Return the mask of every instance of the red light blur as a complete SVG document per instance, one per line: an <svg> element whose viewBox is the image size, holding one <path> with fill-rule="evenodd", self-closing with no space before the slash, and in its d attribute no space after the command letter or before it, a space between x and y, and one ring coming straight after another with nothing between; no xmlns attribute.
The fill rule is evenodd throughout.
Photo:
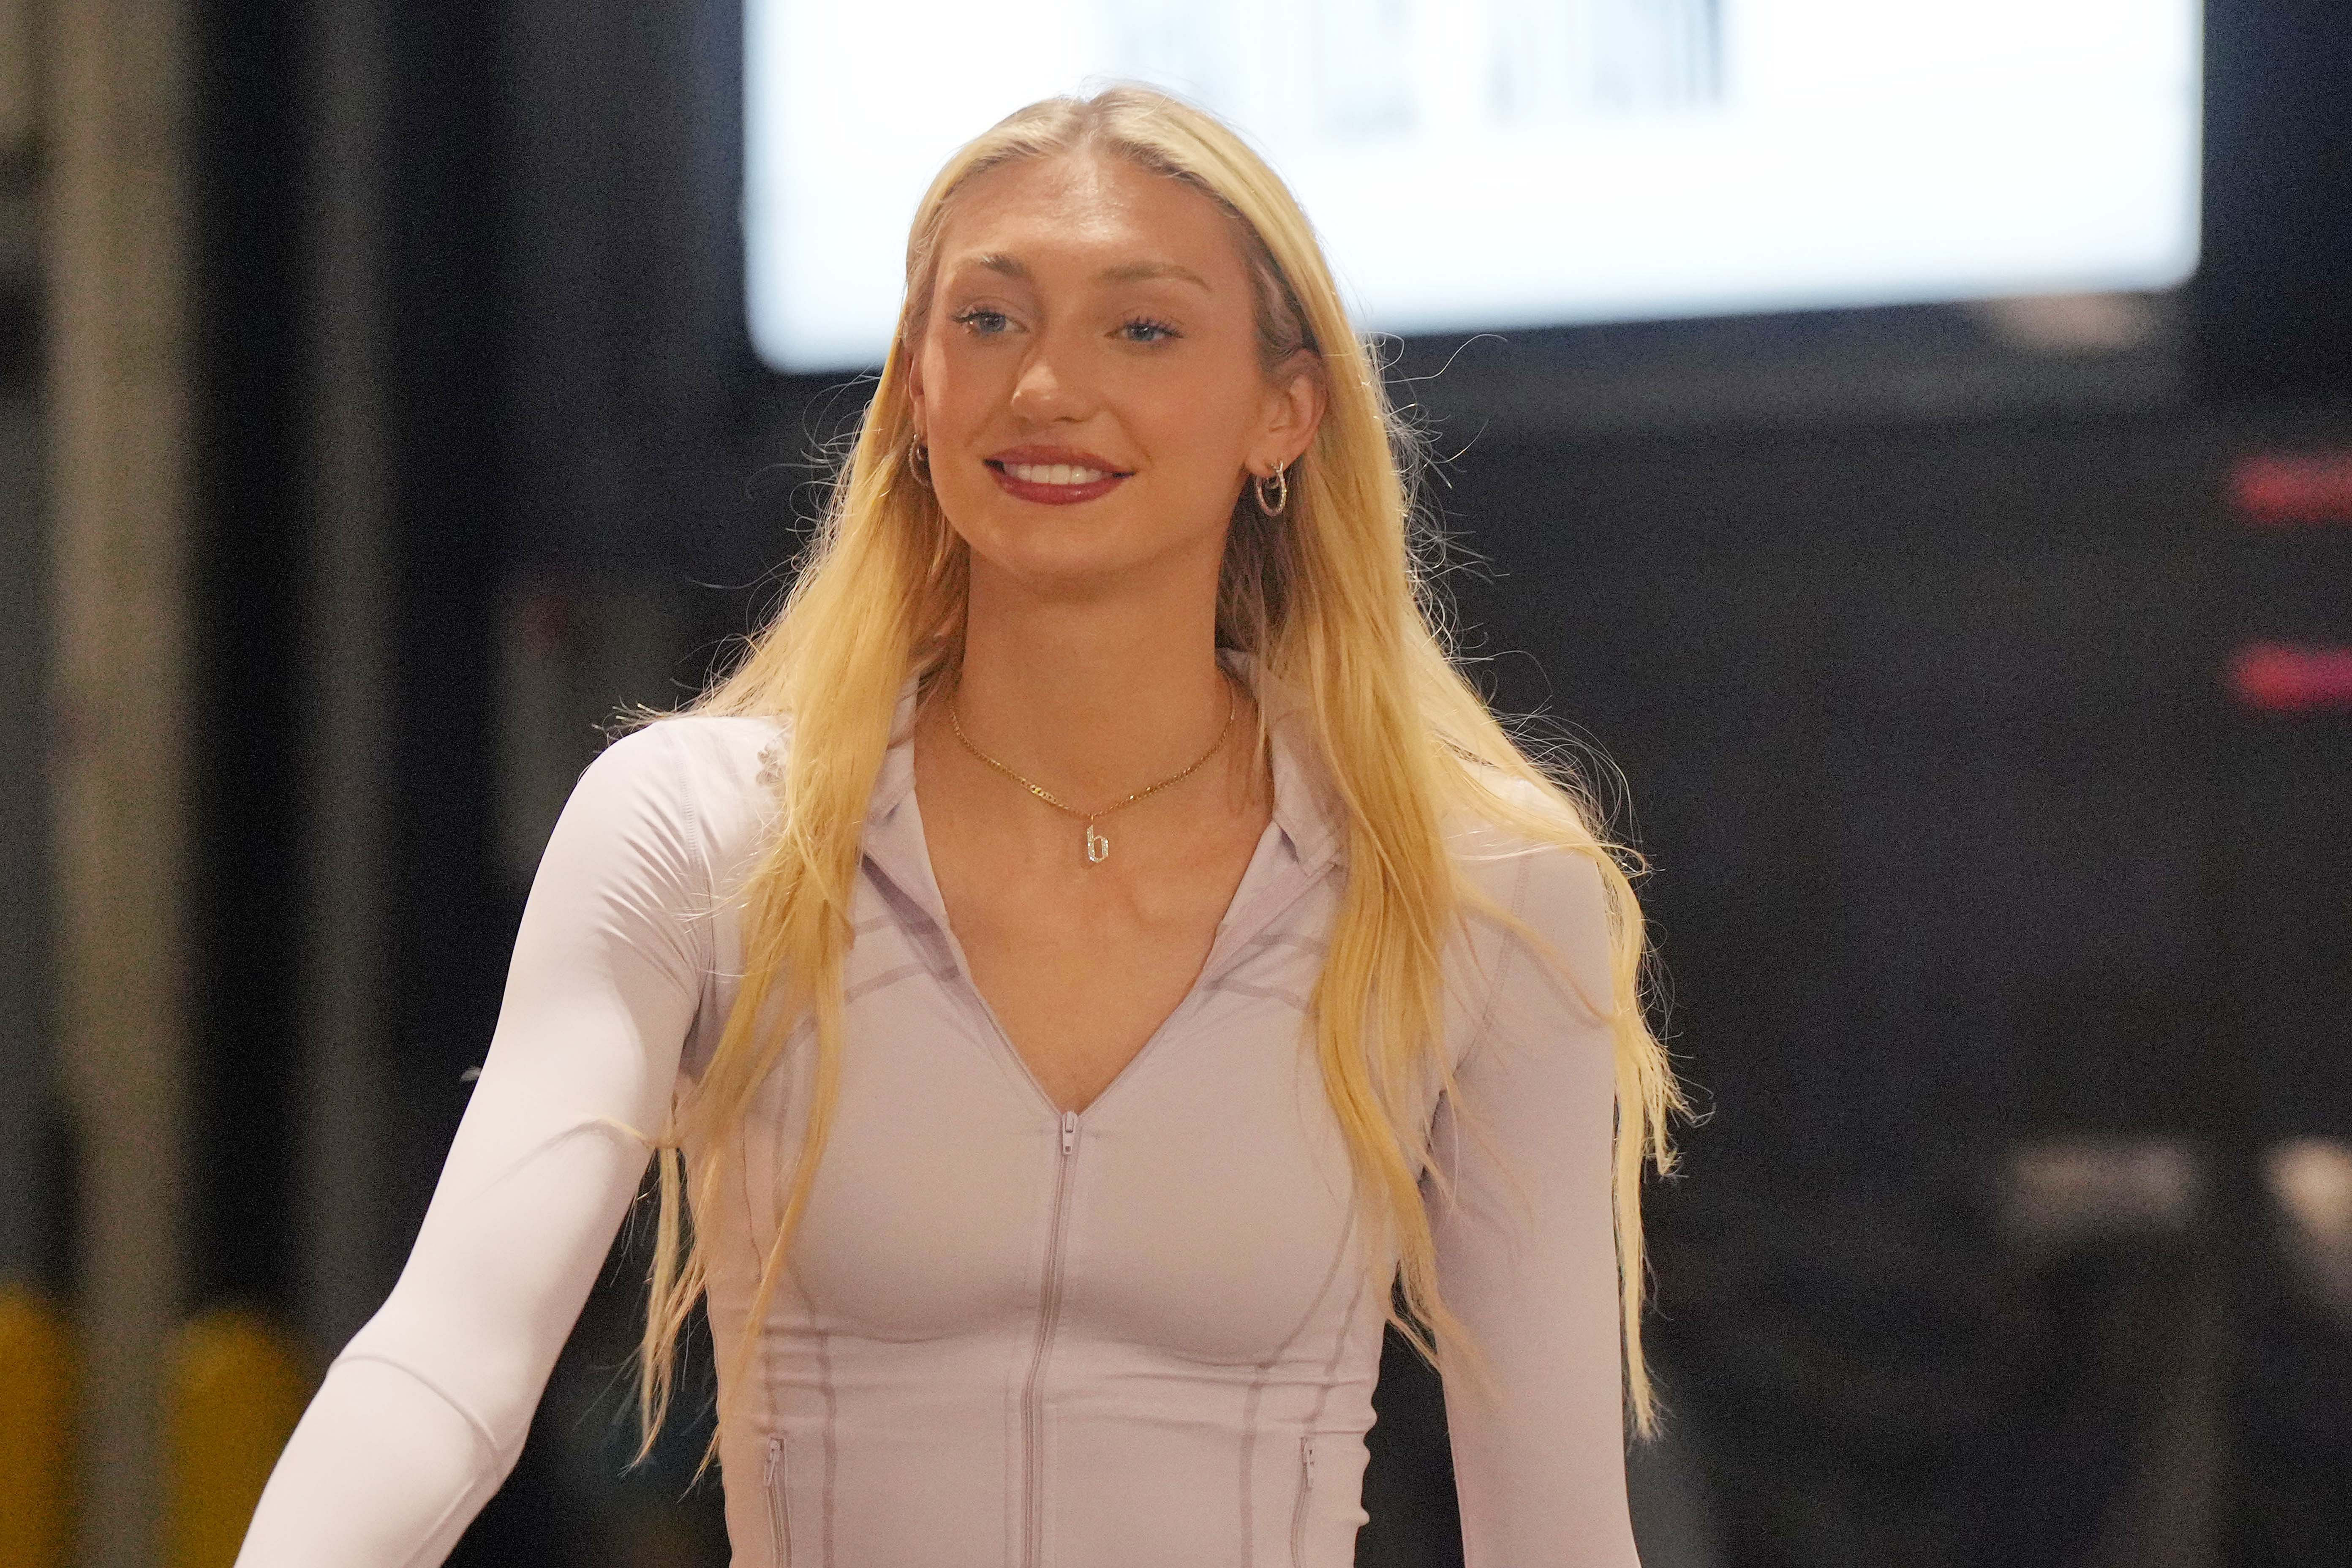
<svg viewBox="0 0 2352 1568"><path fill-rule="evenodd" d="M2241 647L2232 658L2228 680L2233 696L2245 707L2269 712L2352 711L2352 647L2305 647L2256 642Z"/></svg>
<svg viewBox="0 0 2352 1568"><path fill-rule="evenodd" d="M2230 486L2230 505L2242 521L2259 526L2280 527L2352 522L2352 450L2311 454L2259 454L2241 458L2232 468Z"/></svg>

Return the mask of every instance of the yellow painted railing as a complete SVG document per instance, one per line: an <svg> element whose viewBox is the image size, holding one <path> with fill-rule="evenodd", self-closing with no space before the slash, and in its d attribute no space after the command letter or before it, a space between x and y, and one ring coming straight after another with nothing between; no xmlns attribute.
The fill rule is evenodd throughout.
<svg viewBox="0 0 2352 1568"><path fill-rule="evenodd" d="M0 1284L0 1447L10 1456L0 1467L0 1568L64 1568L70 1552L75 1505L73 1416L78 1396L79 1369L70 1323L53 1306L23 1287Z"/></svg>
<svg viewBox="0 0 2352 1568"><path fill-rule="evenodd" d="M249 1310L224 1310L205 1313L181 1328L174 1346L166 1393L168 1485L164 1568L230 1568L268 1474L305 1405L313 1384L303 1358L289 1336ZM0 1284L0 1568L66 1568L73 1557L77 1500L75 1425L79 1368L73 1324L47 1300L19 1286Z"/></svg>
<svg viewBox="0 0 2352 1568"><path fill-rule="evenodd" d="M253 1312L232 1309L206 1312L184 1326L175 1348L168 1403L167 1568L230 1568L268 1477L301 1414L313 1386L303 1359L289 1338Z"/></svg>

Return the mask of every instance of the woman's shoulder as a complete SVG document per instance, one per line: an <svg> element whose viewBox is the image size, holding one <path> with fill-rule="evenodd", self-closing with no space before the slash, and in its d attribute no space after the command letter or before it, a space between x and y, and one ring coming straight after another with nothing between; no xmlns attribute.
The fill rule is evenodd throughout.
<svg viewBox="0 0 2352 1568"><path fill-rule="evenodd" d="M1614 922L1603 866L1609 855L1569 796L1530 781L1507 776L1492 783L1492 792L1505 803L1500 809L1466 806L1456 812L1448 838L1464 889L1468 952L1493 985L1509 987L1537 1007L1601 1007L1612 991ZM1557 984L1563 976L1572 982L1565 991Z"/></svg>
<svg viewBox="0 0 2352 1568"><path fill-rule="evenodd" d="M1496 907L1539 927L1582 922L1580 916L1598 913L1605 896L1600 860L1605 854L1577 805L1557 790L1496 770L1476 778L1477 789L1448 816L1447 846L1465 881Z"/></svg>
<svg viewBox="0 0 2352 1568"><path fill-rule="evenodd" d="M638 814L671 820L701 844L716 870L739 858L764 819L785 731L779 720L688 713L657 718L622 735L602 752L584 774L577 794L630 801Z"/></svg>
<svg viewBox="0 0 2352 1568"><path fill-rule="evenodd" d="M588 771L608 784L714 801L751 792L766 783L761 777L783 742L781 721L766 718L685 713L656 718L620 735L601 752Z"/></svg>
<svg viewBox="0 0 2352 1568"><path fill-rule="evenodd" d="M782 720L763 716L715 715L688 712L660 717L635 729L606 749L608 757L630 747L644 754L641 765L655 766L654 752L666 748L688 784L720 789L748 789L761 783L758 775L782 746L786 732Z"/></svg>
<svg viewBox="0 0 2352 1568"><path fill-rule="evenodd" d="M1473 868L1500 865L1516 876L1517 861L1531 858L1586 859L1594 837L1580 808L1561 791L1483 765L1470 772L1460 793L1443 811L1443 836L1454 859Z"/></svg>

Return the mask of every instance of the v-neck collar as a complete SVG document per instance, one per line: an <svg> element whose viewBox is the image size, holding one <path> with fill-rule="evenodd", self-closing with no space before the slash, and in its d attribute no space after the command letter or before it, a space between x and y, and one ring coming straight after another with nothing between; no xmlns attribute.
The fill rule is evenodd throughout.
<svg viewBox="0 0 2352 1568"><path fill-rule="evenodd" d="M1337 797L1318 750L1306 702L1295 689L1261 670L1249 654L1221 648L1219 658L1228 670L1249 687L1267 722L1273 797L1268 837L1279 838L1286 868L1270 863L1265 841L1260 844L1222 922L1209 961L1213 966L1232 941L1259 922L1251 918L1266 903L1285 868L1296 873L1299 886L1340 858ZM913 731L919 678L911 675L902 686L893 715L888 746L871 793L862 848L866 858L945 931L950 922L934 874L915 795Z"/></svg>

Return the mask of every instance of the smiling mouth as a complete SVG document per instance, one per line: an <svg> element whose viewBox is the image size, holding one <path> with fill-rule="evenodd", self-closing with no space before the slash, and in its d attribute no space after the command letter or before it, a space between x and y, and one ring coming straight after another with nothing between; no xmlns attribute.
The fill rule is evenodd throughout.
<svg viewBox="0 0 2352 1568"><path fill-rule="evenodd" d="M1131 475L1125 472L1089 465L1010 462L998 459L983 459L1001 489L1013 498L1039 504L1062 505L1090 501L1108 493Z"/></svg>
<svg viewBox="0 0 2352 1568"><path fill-rule="evenodd" d="M1126 478L1126 474L1116 470L1078 465L1010 463L990 459L987 466L1024 484L1066 486L1090 485L1108 478Z"/></svg>

